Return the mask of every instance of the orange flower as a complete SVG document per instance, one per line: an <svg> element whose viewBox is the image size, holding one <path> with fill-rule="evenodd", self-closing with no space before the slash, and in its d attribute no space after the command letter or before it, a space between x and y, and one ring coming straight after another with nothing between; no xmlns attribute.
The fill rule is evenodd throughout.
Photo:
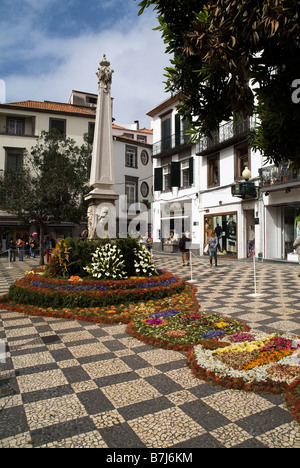
<svg viewBox="0 0 300 468"><path fill-rule="evenodd" d="M265 352L261 352L257 358L247 363L242 369L242 371L246 371L259 366L268 364L272 362L276 362L280 360L284 357L293 354L294 350L279 350L281 351L268 352L270 351Z"/></svg>
<svg viewBox="0 0 300 468"><path fill-rule="evenodd" d="M82 279L78 276L71 276L69 280L70 281L82 281Z"/></svg>
<svg viewBox="0 0 300 468"><path fill-rule="evenodd" d="M184 330L171 330L167 332L166 331L165 336L172 337L181 337L189 334L189 332Z"/></svg>

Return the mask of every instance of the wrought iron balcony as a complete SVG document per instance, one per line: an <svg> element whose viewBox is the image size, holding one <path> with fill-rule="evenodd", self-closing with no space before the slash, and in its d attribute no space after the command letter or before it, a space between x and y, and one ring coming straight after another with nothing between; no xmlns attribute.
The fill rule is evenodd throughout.
<svg viewBox="0 0 300 468"><path fill-rule="evenodd" d="M185 132L187 131L182 131L175 134L169 136L153 144L153 157L157 156L162 153L173 149L177 147L188 143L190 138L190 136Z"/></svg>
<svg viewBox="0 0 300 468"><path fill-rule="evenodd" d="M220 126L218 131L213 132L212 138L203 137L197 145L196 153L200 154L205 151L210 150L214 147L216 147L236 138L243 134L248 132L253 127L254 121L251 119L239 119L235 121L230 121Z"/></svg>
<svg viewBox="0 0 300 468"><path fill-rule="evenodd" d="M289 184L297 182L300 182L300 171L292 168L289 162L282 162L278 167L274 165L261 168L259 171L260 177L260 187L266 187L273 186L279 184Z"/></svg>

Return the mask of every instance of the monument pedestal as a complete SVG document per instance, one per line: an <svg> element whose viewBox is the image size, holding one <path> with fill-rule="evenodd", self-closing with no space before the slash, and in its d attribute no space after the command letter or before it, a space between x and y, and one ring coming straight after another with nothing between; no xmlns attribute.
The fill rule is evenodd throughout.
<svg viewBox="0 0 300 468"><path fill-rule="evenodd" d="M84 198L89 202L88 213L88 225L89 239L106 238L116 238L116 212L115 203L119 196L113 193L102 193L99 191L92 191Z"/></svg>

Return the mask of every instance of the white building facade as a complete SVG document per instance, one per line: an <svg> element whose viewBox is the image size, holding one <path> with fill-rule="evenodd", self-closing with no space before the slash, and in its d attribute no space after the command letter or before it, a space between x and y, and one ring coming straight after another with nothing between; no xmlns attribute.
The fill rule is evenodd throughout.
<svg viewBox="0 0 300 468"><path fill-rule="evenodd" d="M259 257L282 260L297 261L292 245L300 227L300 175L285 162L278 168L264 165L265 161L261 154L252 150L248 143L249 131L255 123L250 119L227 122L223 123L211 139L202 139L198 145L188 143L189 136L185 134L185 125L180 121L176 108L178 101L176 97L172 97L148 113L153 119L154 140L153 149L155 186L153 208L153 227L154 247L158 250L175 251L179 246L169 247L170 237L174 235L175 220L178 219L176 236L180 237L182 230L189 231L193 250L200 255L211 231L214 229L219 238L219 255L242 259L251 256L255 252ZM173 210L178 203L178 213ZM276 178L270 177L277 172ZM247 176L246 168L251 172Z"/></svg>
<svg viewBox="0 0 300 468"><path fill-rule="evenodd" d="M170 98L146 114L153 118L153 142L154 195L152 212L153 232L153 249L171 252L178 251L178 242L183 232L188 232L194 249L199 249L201 242L201 235L199 223L199 201L200 181L198 175L200 171L199 165L200 160L196 155L196 146L188 142L189 138L186 133L186 126L180 119L176 110L177 98Z"/></svg>
<svg viewBox="0 0 300 468"><path fill-rule="evenodd" d="M28 101L0 104L0 172L9 169L17 171L26 155L36 143L42 131L49 131L55 128L65 137L73 139L78 146L84 144L84 134L93 134L95 123L97 99L97 95L72 90L68 103ZM121 126L112 122L113 146L115 173L115 184L114 189L116 193L123 196L128 195L128 203L135 202L145 202L149 210L152 199L152 161L151 156L153 131L144 128L140 129L137 120L134 124ZM36 226L20 225L16 217L0 211L0 237L3 251L10 237L15 240L20 237L27 239L32 232L36 230ZM47 227L46 233L51 232L55 237L70 236L77 237L87 225L86 219L79 225L68 223L52 224ZM124 207L128 212L128 206Z"/></svg>

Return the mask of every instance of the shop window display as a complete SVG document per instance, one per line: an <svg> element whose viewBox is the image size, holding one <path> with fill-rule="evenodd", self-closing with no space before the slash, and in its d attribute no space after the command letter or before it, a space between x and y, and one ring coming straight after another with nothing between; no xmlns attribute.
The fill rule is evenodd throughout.
<svg viewBox="0 0 300 468"><path fill-rule="evenodd" d="M235 211L234 213L230 213L211 215L206 215L204 218L204 242L206 243L212 231L215 230L217 236L219 240L218 247L218 255L226 255L236 257L237 255L237 215Z"/></svg>

